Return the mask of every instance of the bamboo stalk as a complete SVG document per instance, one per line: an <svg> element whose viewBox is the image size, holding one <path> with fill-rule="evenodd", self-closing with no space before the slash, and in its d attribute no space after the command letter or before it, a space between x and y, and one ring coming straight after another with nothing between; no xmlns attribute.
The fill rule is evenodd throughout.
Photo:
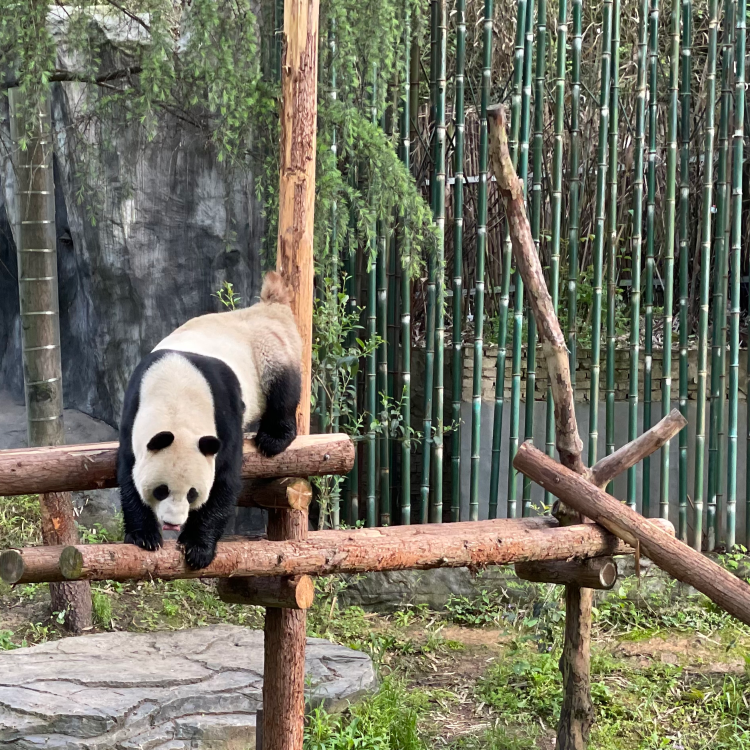
<svg viewBox="0 0 750 750"><path fill-rule="evenodd" d="M465 41L466 33L465 0L456 0L455 116L456 128L455 136L453 205L454 223L453 246L454 256L452 298L452 392L451 483L451 522L460 521L461 491L461 413L463 366L462 327L463 264L464 194L464 160L465 114L464 100L465 84ZM493 453L493 472L495 458ZM490 518L496 517L490 512Z"/></svg>
<svg viewBox="0 0 750 750"><path fill-rule="evenodd" d="M434 168L434 195L433 214L438 234L436 246L437 273L436 277L435 336L435 354L434 371L435 391L433 405L434 434L432 443L433 489L431 513L431 523L442 522L444 441L444 374L445 328L445 178L446 128L445 121L446 99L447 23L446 0L438 0L438 13L437 26L438 36L436 81L435 157Z"/></svg>
<svg viewBox="0 0 750 750"><path fill-rule="evenodd" d="M608 184L609 188L606 247L607 251L607 338L606 361L606 407L605 422L606 456L615 453L615 379L616 317L617 245L618 231L617 222L618 208L617 197L619 106L620 17L620 0L614 0L613 5L612 63L610 98L609 146ZM613 492L613 484L609 485L609 491Z"/></svg>
<svg viewBox="0 0 750 750"><path fill-rule="evenodd" d="M507 518L517 517L517 473L512 464L513 458L519 446L522 343L524 312L523 308L524 290L523 279L517 264L514 279L514 317L513 338L509 450ZM526 0L526 13L524 23L524 42L521 111L517 162L518 166L517 172L522 184L525 198L528 193L528 147L530 128L530 114L531 90L533 34L533 0Z"/></svg>
<svg viewBox="0 0 750 750"><path fill-rule="evenodd" d="M591 373L588 460L589 466L596 462L598 435L600 361L601 347L601 319L602 287L605 223L605 208L607 165L607 133L608 135L611 71L612 25L613 0L605 0L602 6L602 41L597 164L594 244L593 255L593 292L591 322Z"/></svg>
<svg viewBox="0 0 750 750"><path fill-rule="evenodd" d="M532 158L531 229L537 255L541 253L540 243L542 204L542 167L544 140L544 104L546 96L545 84L547 53L547 0L537 0L536 57L536 65L534 85L534 132ZM537 340L536 323L533 315L527 315L527 360L525 418L525 440L533 440L536 379L536 356ZM524 476L522 499L522 516L527 517L531 511L531 482Z"/></svg>
<svg viewBox="0 0 750 750"><path fill-rule="evenodd" d="M386 237L387 229L385 221L381 220L377 222L377 259L376 264L377 286L376 322L378 335L380 342L377 355L377 383L380 430L377 439L379 450L379 525L385 527L391 524L390 470L390 443L388 435L389 422L388 374L387 288L387 265L388 245Z"/></svg>
<svg viewBox="0 0 750 750"><path fill-rule="evenodd" d="M645 339L643 431L651 427L652 395L653 335L653 310L655 219L657 123L657 73L658 51L659 0L650 0L648 52L649 65L648 82L649 99L648 118L648 162L647 185L646 240ZM651 458L646 457L643 464L642 514L646 517L650 517L650 502Z"/></svg>
<svg viewBox="0 0 750 750"><path fill-rule="evenodd" d="M731 551L736 543L737 462L738 438L739 344L740 314L740 282L742 239L742 220L744 140L746 26L747 0L738 0L736 24L735 82L733 151L730 291L731 302L729 340L730 344L729 393L729 415L727 457L727 531L726 548ZM750 526L750 518L745 522ZM746 544L750 537L750 533L746 538Z"/></svg>
<svg viewBox="0 0 750 750"><path fill-rule="evenodd" d="M679 105L678 90L679 80L680 32L680 0L673 0L671 12L671 36L668 123L667 132L667 159L665 214L664 271L663 281L664 285L663 339L661 392L662 404L662 416L666 417L671 410L672 338L673 316L674 259L676 207L677 128ZM668 441L661 450L660 495L660 517L669 518L670 445Z"/></svg>
<svg viewBox="0 0 750 750"><path fill-rule="evenodd" d="M552 220L550 270L550 290L555 315L558 311L560 252L562 228L562 187L563 165L563 135L565 108L565 86L567 27L567 0L558 0L557 47L554 117L554 140L552 174L552 187L551 206ZM554 398L550 381L547 392L546 425L546 449L548 455L554 456L554 439L555 431L554 408ZM545 493L544 506L551 506L553 502L552 494Z"/></svg>
<svg viewBox="0 0 750 750"><path fill-rule="evenodd" d="M689 284L690 202L690 119L692 60L692 0L682 0L682 56L683 60L681 82L681 128L680 183L679 281L680 289L679 318L679 404L681 413L687 418L688 384L688 326ZM678 538L687 543L688 531L687 507L688 503L688 431L685 427L679 434L679 483Z"/></svg>
<svg viewBox="0 0 750 750"><path fill-rule="evenodd" d="M708 55L706 73L706 102L703 175L700 271L700 292L696 421L694 505L695 509L694 538L693 544L698 551L702 549L703 528L705 440L705 421L706 399L709 290L711 255L711 211L713 196L713 160L715 124L716 64L718 17L718 0L709 0Z"/></svg>
<svg viewBox="0 0 750 750"><path fill-rule="evenodd" d="M480 109L479 175L477 206L477 233L474 325L475 327L472 402L471 472L470 477L470 520L477 520L479 515L479 486L481 431L481 412L484 312L484 292L485 258L487 243L488 142L487 111L491 90L493 14L493 0L485 0L482 40L482 79Z"/></svg>
<svg viewBox="0 0 750 750"><path fill-rule="evenodd" d="M492 461L490 481L489 518L493 519L497 517L500 476L500 468L503 418L505 394L505 374L507 354L507 335L512 254L512 245L507 221L503 246L501 292L496 370L495 405L493 419ZM513 89L511 101L511 125L509 139L509 152L514 168L518 165L518 154L524 62L524 44L527 0L519 0L518 4L514 53L514 66Z"/></svg>
<svg viewBox="0 0 750 750"><path fill-rule="evenodd" d="M402 427L404 432L401 442L401 523L407 525L411 523L411 337L411 252L410 239L405 226L400 247L401 273L401 408ZM410 7L407 0L405 15L404 44L404 80L402 90L403 95L400 125L401 147L401 159L408 171L410 167L410 128L411 62L410 58L412 41ZM404 217L405 223L408 217Z"/></svg>
<svg viewBox="0 0 750 750"><path fill-rule="evenodd" d="M630 336L629 385L628 408L628 441L636 440L638 430L640 324L641 273L643 233L644 162L647 88L646 80L647 58L648 0L642 0L639 18L635 126L633 207L633 222L631 240ZM637 486L636 467L632 466L627 472L627 504L635 510L637 503Z"/></svg>

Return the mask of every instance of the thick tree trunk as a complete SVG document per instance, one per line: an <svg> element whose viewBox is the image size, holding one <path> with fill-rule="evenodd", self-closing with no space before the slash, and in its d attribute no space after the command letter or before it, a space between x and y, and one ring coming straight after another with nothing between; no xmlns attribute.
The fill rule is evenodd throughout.
<svg viewBox="0 0 750 750"><path fill-rule="evenodd" d="M306 541L239 540L219 542L215 559L208 568L196 572L186 568L181 550L170 540L159 550L150 552L125 544L81 545L63 548L38 547L4 551L0 557L0 573L5 582L11 584L80 578L92 580L134 580L253 576L292 576L448 567L477 568L533 560L565 560L633 553L633 549L593 523L560 527L555 519L547 517L537 519L499 520L448 524L432 533L425 533L418 527L397 527L311 532ZM651 519L650 523L670 534L675 532L667 520ZM407 534L405 528L415 529Z"/></svg>
<svg viewBox="0 0 750 750"><path fill-rule="evenodd" d="M62 375L59 326L52 132L48 98L38 103L25 100L18 88L10 91L12 139L14 146L19 205L19 217L16 230L24 379L28 430L28 445L33 446L48 446L64 444ZM41 494L42 536L46 545L72 544L78 542L70 494ZM51 584L50 589L53 612L65 612L64 626L76 634L91 627L91 596L88 582ZM28 136L27 148L24 152L15 146Z"/></svg>

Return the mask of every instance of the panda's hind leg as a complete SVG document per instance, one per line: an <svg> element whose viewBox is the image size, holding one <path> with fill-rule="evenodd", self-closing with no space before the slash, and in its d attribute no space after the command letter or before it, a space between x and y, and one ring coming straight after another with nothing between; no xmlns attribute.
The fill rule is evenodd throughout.
<svg viewBox="0 0 750 750"><path fill-rule="evenodd" d="M299 368L292 365L277 368L267 368L264 374L263 390L266 397L266 407L261 419L255 439L256 444L261 454L267 457L275 456L285 450L297 436L296 412L300 401L301 385L301 376Z"/></svg>

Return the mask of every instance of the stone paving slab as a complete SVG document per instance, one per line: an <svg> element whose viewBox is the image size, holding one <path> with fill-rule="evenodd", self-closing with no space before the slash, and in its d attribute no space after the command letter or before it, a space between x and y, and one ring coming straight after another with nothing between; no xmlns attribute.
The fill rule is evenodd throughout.
<svg viewBox="0 0 750 750"><path fill-rule="evenodd" d="M263 632L225 625L199 629L145 634L118 632L68 638L28 648L0 653L0 748L72 750L250 750L254 748L256 713L262 701ZM323 703L331 710L339 710L377 685L373 664L367 655L320 639L308 639L306 665L309 701L315 705Z"/></svg>

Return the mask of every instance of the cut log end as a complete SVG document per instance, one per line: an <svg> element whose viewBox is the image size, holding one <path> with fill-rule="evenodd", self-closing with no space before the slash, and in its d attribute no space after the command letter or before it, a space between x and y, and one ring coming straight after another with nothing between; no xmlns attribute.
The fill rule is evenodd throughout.
<svg viewBox="0 0 750 750"><path fill-rule="evenodd" d="M218 593L221 600L228 603L260 606L273 608L308 609L312 606L315 591L313 579L308 574L289 578L232 578L220 579L218 583Z"/></svg>
<svg viewBox="0 0 750 750"><path fill-rule="evenodd" d="M291 510L307 511L312 500L312 487L307 479L292 477L279 479L257 480L245 483L237 503L240 507L259 507L268 509Z"/></svg>
<svg viewBox="0 0 750 750"><path fill-rule="evenodd" d="M574 584L584 588L603 590L608 590L612 588L617 580L618 574L616 563L611 557L603 557L580 560L553 562L534 562L516 563L515 567L516 575L523 580L534 582L558 584Z"/></svg>
<svg viewBox="0 0 750 750"><path fill-rule="evenodd" d="M60 556L59 566L63 576L68 580L77 580L81 576L83 569L83 556L80 550L74 546L69 546L64 548Z"/></svg>
<svg viewBox="0 0 750 750"><path fill-rule="evenodd" d="M0 554L0 577L6 584L13 585L20 581L23 576L25 569L25 564L22 556L17 550L6 550Z"/></svg>

